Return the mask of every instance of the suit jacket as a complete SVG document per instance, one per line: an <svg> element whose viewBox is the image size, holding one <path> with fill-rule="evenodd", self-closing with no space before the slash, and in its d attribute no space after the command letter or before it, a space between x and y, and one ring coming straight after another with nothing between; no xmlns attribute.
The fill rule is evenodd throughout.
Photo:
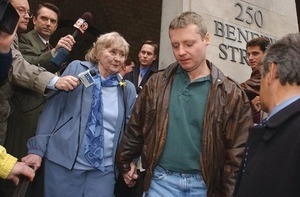
<svg viewBox="0 0 300 197"><path fill-rule="evenodd" d="M60 69L49 61L53 56L52 52L50 51L46 51L46 46L38 35L35 30L33 30L25 34L21 34L19 38L19 49L25 59L32 64L37 65L38 65L44 68L48 71L54 73L56 72Z"/></svg>
<svg viewBox="0 0 300 197"><path fill-rule="evenodd" d="M143 89L143 87L151 76L153 74L158 71L158 66L156 62L157 61L153 61L153 62L150 66L148 70L145 74L140 84L138 84L138 80L140 72L140 65L136 66L135 67L132 73L127 73L124 77L124 79L126 79L132 82L136 88L137 94Z"/></svg>
<svg viewBox="0 0 300 197"><path fill-rule="evenodd" d="M236 196L241 197L280 197L285 196L292 197L296 197L300 196L300 180L299 182L300 172L299 168L300 164L300 99L297 100L277 113L272 116L265 124L251 128L249 134L246 150L241 171L239 179L236 188Z"/></svg>

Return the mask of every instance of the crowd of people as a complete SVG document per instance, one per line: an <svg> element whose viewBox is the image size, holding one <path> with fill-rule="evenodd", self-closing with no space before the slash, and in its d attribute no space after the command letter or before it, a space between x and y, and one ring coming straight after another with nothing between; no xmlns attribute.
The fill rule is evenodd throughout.
<svg viewBox="0 0 300 197"><path fill-rule="evenodd" d="M86 54L84 60L75 60L68 64L54 65L50 60L58 54L61 47L70 52L76 43L72 34L61 37L54 47L48 42L56 30L61 13L58 7L51 3L40 3L32 15L27 0L12 0L6 4L11 4L19 15L19 20L13 34L0 30L0 178L10 180L0 182L0 196L10 197L24 176L31 181L25 196L46 196L111 197L204 196L212 197L293 196L300 196L297 168L300 163L298 155L300 148L300 138L298 142L298 122L300 115L300 33L289 33L273 43L263 36L247 41L246 47L248 62L252 72L248 80L240 84L223 73L206 55L211 38L202 16L195 12L187 11L175 17L169 24L169 37L174 57L176 61L163 70L158 69L158 44L149 39L143 42L137 55L138 61L129 56L130 45L120 33L113 31L99 35ZM35 29L24 33L31 18ZM6 187L13 182L14 186Z"/></svg>

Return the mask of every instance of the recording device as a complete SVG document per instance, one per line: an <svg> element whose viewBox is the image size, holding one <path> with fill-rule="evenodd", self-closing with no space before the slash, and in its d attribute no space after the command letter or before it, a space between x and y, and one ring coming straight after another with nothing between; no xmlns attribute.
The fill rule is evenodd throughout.
<svg viewBox="0 0 300 197"><path fill-rule="evenodd" d="M82 17L78 19L74 25L73 25L76 29L73 34L74 40L80 32L82 34L87 30L89 22L90 24L93 18L91 13L89 12L85 12L82 16ZM65 48L61 48L59 49L58 49L57 53L50 61L55 65L59 67L68 59L69 53Z"/></svg>
<svg viewBox="0 0 300 197"><path fill-rule="evenodd" d="M79 73L78 77L84 86L87 88L95 83L95 79L94 81L93 76L97 75L96 74L96 71L94 70L90 70L90 69L81 73Z"/></svg>
<svg viewBox="0 0 300 197"><path fill-rule="evenodd" d="M0 30L9 34L13 34L19 19L19 15L13 6L8 1L4 0L0 0Z"/></svg>

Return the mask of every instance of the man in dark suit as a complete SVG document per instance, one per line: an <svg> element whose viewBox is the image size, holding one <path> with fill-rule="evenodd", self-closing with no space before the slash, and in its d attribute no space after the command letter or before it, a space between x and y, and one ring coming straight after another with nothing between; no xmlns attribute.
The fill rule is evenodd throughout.
<svg viewBox="0 0 300 197"><path fill-rule="evenodd" d="M299 180L300 174L299 168L300 164L300 123L300 33L295 33L287 35L272 45L266 50L263 62L263 68L260 86L260 102L262 110L266 112L268 116L262 123L250 129L249 136L239 178L237 182L235 196L242 197L263 197L267 196L278 197L287 196L291 197L296 196L300 196L300 184Z"/></svg>
<svg viewBox="0 0 300 197"><path fill-rule="evenodd" d="M146 40L142 45L140 50L138 54L139 62L135 67L132 73L130 73L126 74L124 78L130 81L135 85L137 91L137 95L141 91L143 87L152 74L155 73L158 69L157 59L158 51L158 45L154 42L150 40Z"/></svg>

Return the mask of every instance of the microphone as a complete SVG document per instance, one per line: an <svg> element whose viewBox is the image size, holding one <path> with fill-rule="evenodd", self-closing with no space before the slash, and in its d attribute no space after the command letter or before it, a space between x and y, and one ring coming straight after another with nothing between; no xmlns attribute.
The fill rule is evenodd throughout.
<svg viewBox="0 0 300 197"><path fill-rule="evenodd" d="M88 69L90 70L87 70L78 74L78 77L84 86L87 88L96 82L95 81L92 77L96 75L96 71L92 69L93 70Z"/></svg>
<svg viewBox="0 0 300 197"><path fill-rule="evenodd" d="M91 13L89 12L85 12L82 16L82 17L78 19L74 25L73 25L76 29L72 35L74 38L74 39L79 35L77 34L82 33L83 34L88 27L88 24L91 23L92 19L93 18ZM67 59L69 55L69 51L62 47L58 49L57 54L49 61L51 62L55 65L60 68L60 67Z"/></svg>
<svg viewBox="0 0 300 197"><path fill-rule="evenodd" d="M80 31L80 33L84 33L87 28L88 28L88 24L91 23L91 22L93 18L92 14L89 12L85 12L82 16L82 17L78 19L74 25L73 25L76 29L72 35L75 39L79 33Z"/></svg>

